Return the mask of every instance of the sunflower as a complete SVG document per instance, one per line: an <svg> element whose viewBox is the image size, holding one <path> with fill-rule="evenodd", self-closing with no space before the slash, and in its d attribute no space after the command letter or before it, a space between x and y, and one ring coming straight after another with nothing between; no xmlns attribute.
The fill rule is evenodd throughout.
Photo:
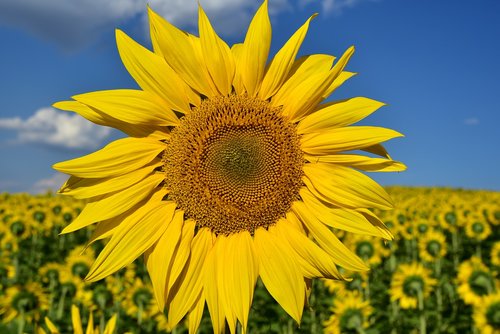
<svg viewBox="0 0 500 334"><path fill-rule="evenodd" d="M84 332L80 312L77 306L72 305L71 310L71 314L73 329L74 334L83 334ZM113 334L115 331L116 323L117 319L117 315L115 313L109 320L106 324L101 334ZM88 334L100 334L99 326L94 326L93 314L91 311L89 317L85 333ZM46 317L45 320L45 324L49 331L45 331L42 327L40 334L57 334L61 333L50 319Z"/></svg>
<svg viewBox="0 0 500 334"><path fill-rule="evenodd" d="M457 282L458 287L457 290L460 296L464 301L467 304L476 306L481 304L484 296L498 291L500 284L488 267L483 264L480 258L473 256L468 260L461 263L458 269Z"/></svg>
<svg viewBox="0 0 500 334"><path fill-rule="evenodd" d="M144 319L150 319L159 312L157 305L154 299L153 293L150 284L145 284L140 278L136 278L131 286L127 292L125 298L123 302L123 306L127 314L134 318L138 320L139 326Z"/></svg>
<svg viewBox="0 0 500 334"><path fill-rule="evenodd" d="M399 301L401 308L406 309L412 308L413 309L417 308L418 304L418 296L420 292L423 298L428 297L436 284L437 284L437 279L432 278L429 270L419 263L412 263L410 264L401 264L393 275L391 283L390 294L391 301Z"/></svg>
<svg viewBox="0 0 500 334"><path fill-rule="evenodd" d="M65 260L67 268L69 268L69 272L75 277L83 280L83 279L87 274L95 258L94 252L91 247L86 248L82 246L77 246L69 253Z"/></svg>
<svg viewBox="0 0 500 334"><path fill-rule="evenodd" d="M491 233L491 229L489 223L480 215L471 215L467 218L467 222L465 228L465 232L468 237L476 241L482 241L486 239Z"/></svg>
<svg viewBox="0 0 500 334"><path fill-rule="evenodd" d="M206 302L215 332L220 333L227 324L233 333L238 322L246 329L255 284L259 276L270 293L289 315L299 323L305 301L307 279L319 277L342 279L336 265L351 271L368 270L361 259L339 241L330 227L389 239L393 236L369 208L391 209L393 204L384 189L360 171L402 171L406 166L391 159L381 143L402 135L390 129L366 126L349 126L377 110L383 103L363 97L322 103L330 94L354 73L343 71L354 50L352 46L333 64L335 57L326 55L311 55L295 59L314 15L297 30L266 66L272 36L266 0L251 21L244 42L230 47L216 34L203 10L199 6L199 37L183 32L149 10L153 52L142 47L121 31L116 32L118 50L125 66L141 88L101 91L73 96L74 100L55 103L55 107L76 112L95 123L119 129L130 136L115 141L95 153L53 165L54 169L72 175L58 192L88 201L80 215L62 231L68 233L98 222L92 240L111 238L90 269L87 280L97 281L124 267L143 253L153 285L154 294L160 310L168 309L168 322L172 328L188 313L191 332L195 332ZM364 151L379 157L364 156Z"/></svg>
<svg viewBox="0 0 500 334"><path fill-rule="evenodd" d="M0 317L7 323L14 319L21 317L27 321L38 320L40 312L48 309L48 299L39 283L31 282L21 286L16 285L10 287L5 290L5 295L0 298Z"/></svg>
<svg viewBox="0 0 500 334"><path fill-rule="evenodd" d="M447 249L447 245L445 236L443 233L436 230L431 230L428 232L418 240L419 253L420 257L423 261L429 262L433 262L440 258L442 258L446 255Z"/></svg>
<svg viewBox="0 0 500 334"><path fill-rule="evenodd" d="M383 258L387 257L390 250L383 244L380 241L381 239L366 235L348 233L343 240L346 245L351 246L350 248L354 249L356 254L366 262L369 266L373 268L375 266L380 264Z"/></svg>
<svg viewBox="0 0 500 334"><path fill-rule="evenodd" d="M335 298L331 309L333 314L329 319L324 322L324 333L336 334L345 333L363 333L369 326L368 320L373 311L373 310L368 301L363 300L361 294L355 291L351 292L347 292L347 294L340 298Z"/></svg>
<svg viewBox="0 0 500 334"><path fill-rule="evenodd" d="M486 334L496 334L500 333L500 291L494 294L488 295L483 298L481 303L474 307L474 311L473 316L475 327L480 330L481 333Z"/></svg>
<svg viewBox="0 0 500 334"><path fill-rule="evenodd" d="M495 267L500 268L500 241L498 241L494 243L491 249L490 255L491 259L491 263L493 267Z"/></svg>

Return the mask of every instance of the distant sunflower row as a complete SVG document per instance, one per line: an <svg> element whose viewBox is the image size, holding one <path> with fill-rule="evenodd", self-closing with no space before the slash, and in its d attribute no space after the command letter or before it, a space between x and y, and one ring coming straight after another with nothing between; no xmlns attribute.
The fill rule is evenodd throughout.
<svg viewBox="0 0 500 334"><path fill-rule="evenodd" d="M496 333L500 332L500 232L500 193L432 188L393 188L387 189L396 202L396 210L375 212L392 231L395 240L387 242L375 237L338 230L334 231L341 240L371 267L370 272L340 272L351 280L347 282L328 280L315 282L299 329L291 318L272 299L259 281L248 323L248 333L290 333L294 332L329 333L407 333L417 329L421 333ZM158 308L144 262L139 258L133 265L90 285L84 280L98 252L102 250L107 236L105 232L87 229L64 235L58 235L81 211L83 202L49 194L40 196L0 194L0 333L77 333L86 328L89 333L165 333L170 331L166 318ZM204 312L199 329L199 333L211 333L210 315ZM179 333L186 331L189 325L185 324L175 330Z"/></svg>

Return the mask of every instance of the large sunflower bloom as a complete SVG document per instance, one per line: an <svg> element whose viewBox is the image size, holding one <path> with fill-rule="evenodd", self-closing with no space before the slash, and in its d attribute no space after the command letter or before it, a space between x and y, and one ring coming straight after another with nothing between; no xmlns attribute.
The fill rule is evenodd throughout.
<svg viewBox="0 0 500 334"><path fill-rule="evenodd" d="M351 46L333 66L335 57L326 55L312 55L295 59L313 16L298 29L268 64L271 29L266 0L253 18L243 43L230 47L216 34L203 10L199 7L199 37L183 32L149 10L153 52L140 46L121 31L116 32L118 49L124 65L141 88L102 91L73 96L74 100L56 103L55 107L76 112L95 123L116 128L130 135L86 156L56 164L54 169L72 175L59 192L89 201L79 217L63 230L67 233L98 222L92 240L111 238L90 269L87 279L93 282L106 277L144 254L157 302L161 310L167 308L169 325L174 327L187 313L191 333L197 329L206 301L216 334L227 325L233 333L238 322L246 329L256 279L260 278L270 293L291 317L300 322L309 278L341 279L337 265L351 271L368 270L364 262L340 242L329 227L391 239L391 234L369 208L389 209L393 206L385 189L356 169L371 171L400 171L404 165L391 159L380 143L401 135L393 130L367 126L349 126L377 110L383 103L361 97L326 103L321 102L354 73L343 71L354 50ZM357 150L369 152L380 157L367 157L358 152L342 153Z"/></svg>

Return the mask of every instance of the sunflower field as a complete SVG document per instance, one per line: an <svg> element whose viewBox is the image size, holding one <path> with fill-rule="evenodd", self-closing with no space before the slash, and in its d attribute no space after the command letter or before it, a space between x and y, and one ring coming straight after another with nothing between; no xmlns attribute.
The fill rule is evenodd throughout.
<svg viewBox="0 0 500 334"><path fill-rule="evenodd" d="M335 230L339 238L372 268L363 274L342 272L348 281L313 280L300 326L278 305L258 280L248 322L248 333L500 333L500 231L500 193L439 188L414 188L392 187L387 190L396 203L395 210L376 212L393 233L394 241L385 242L378 238ZM92 227L60 236L61 230L78 215L85 203L70 198L51 194L35 196L24 194L1 194L0 200L0 333L75 333L91 324L88 333L95 329L95 333L148 333L187 333L187 319L174 329L169 328L164 314L158 309L144 262L141 257L131 265L95 283L86 283L84 279L97 254L104 248L105 235L95 240ZM199 329L199 333L210 333L212 329L209 314L205 308Z"/></svg>

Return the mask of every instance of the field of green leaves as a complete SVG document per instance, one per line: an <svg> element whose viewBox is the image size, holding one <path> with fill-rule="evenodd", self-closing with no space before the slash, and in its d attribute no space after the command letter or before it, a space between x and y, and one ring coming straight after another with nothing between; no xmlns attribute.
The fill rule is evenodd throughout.
<svg viewBox="0 0 500 334"><path fill-rule="evenodd" d="M377 213L394 234L393 242L385 242L377 238L338 231L338 236L371 266L372 270L362 275L344 272L349 282L315 280L299 327L275 302L258 282L247 328L249 333L362 333L500 333L500 193L436 188L392 188L388 189L396 204L395 210ZM53 195L0 194L0 333L53 333L56 327L60 333L73 333L71 310L73 305L79 309L84 329L92 314L94 327L101 333L112 316L116 319L115 333L169 333L165 317L156 307L150 282L142 259L99 282L88 284L83 279L105 241L97 240L89 245L93 232L91 228L59 236L62 229L78 215L84 203L65 197ZM206 309L200 328L200 333L211 333L211 325ZM173 329L175 333L187 333L186 326Z"/></svg>

